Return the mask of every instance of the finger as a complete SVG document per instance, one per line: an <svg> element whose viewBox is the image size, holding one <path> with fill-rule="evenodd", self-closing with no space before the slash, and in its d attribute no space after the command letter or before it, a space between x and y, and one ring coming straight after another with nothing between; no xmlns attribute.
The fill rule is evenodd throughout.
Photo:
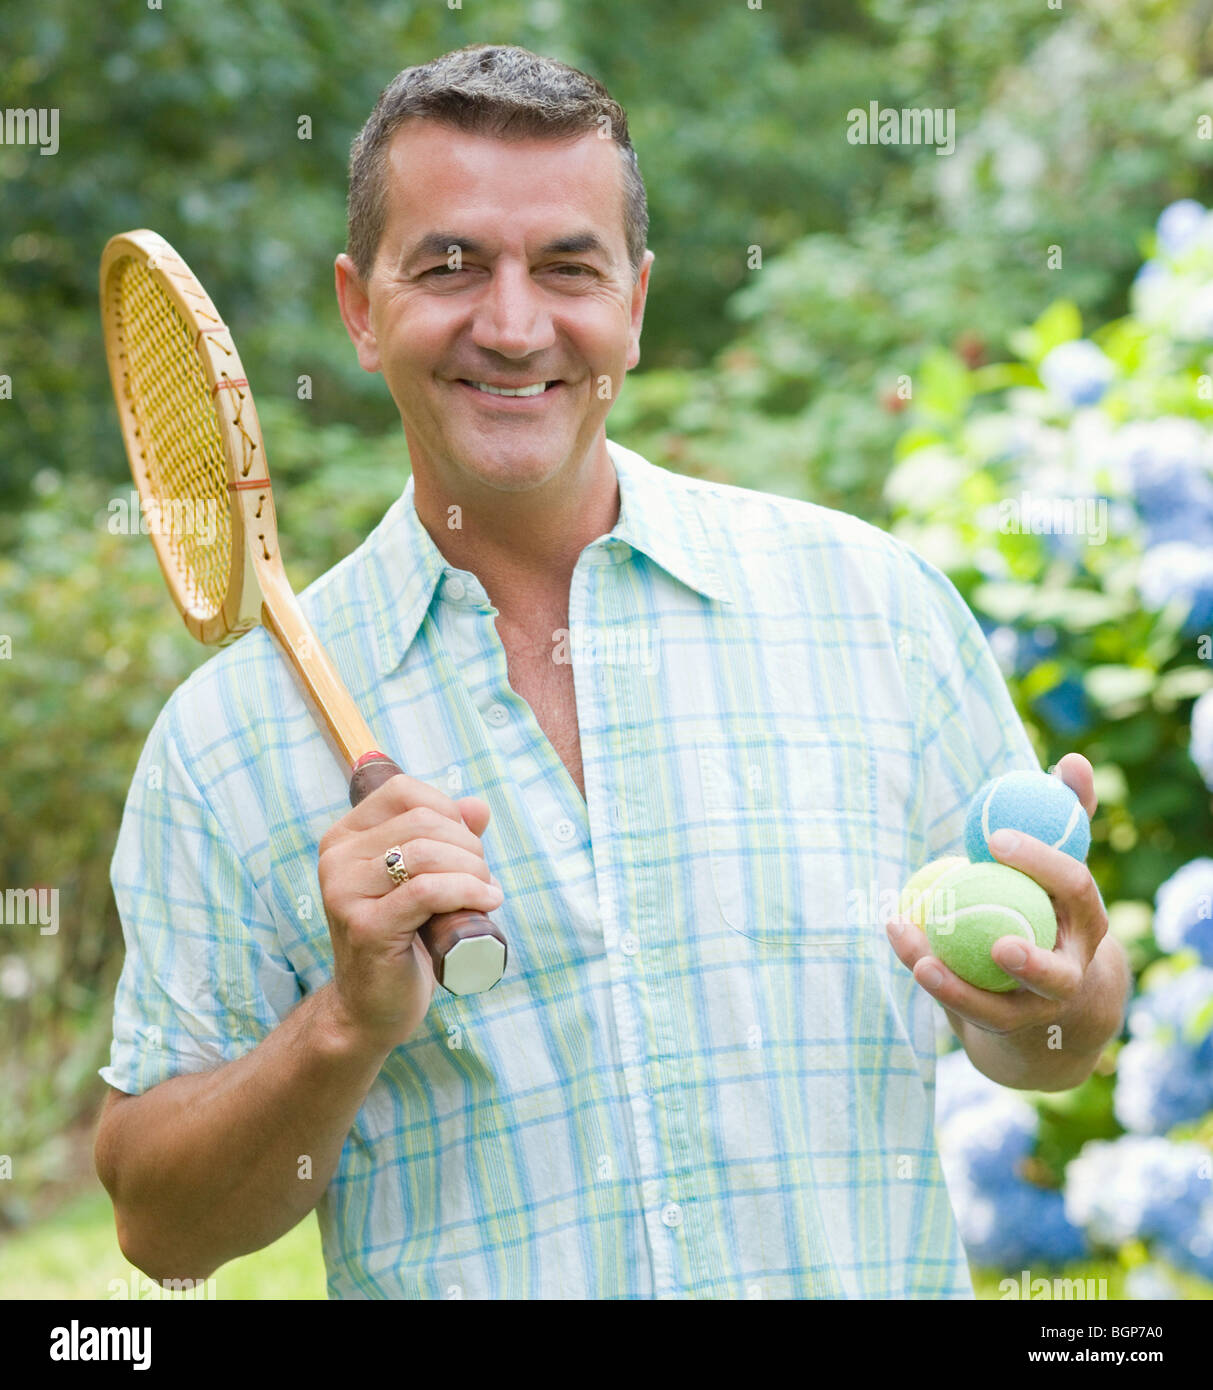
<svg viewBox="0 0 1213 1390"><path fill-rule="evenodd" d="M909 918L894 916L885 926L891 944L899 959L912 971L918 960L931 954L930 944L926 933Z"/></svg>
<svg viewBox="0 0 1213 1390"><path fill-rule="evenodd" d="M1107 917L1099 891L1087 866L1069 855L1023 833L999 829L989 840L989 846L997 861L1025 873L1042 887L1050 897L1067 945L1076 945L1084 969L1107 929Z"/></svg>
<svg viewBox="0 0 1213 1390"><path fill-rule="evenodd" d="M1082 755L1073 751L1063 756L1051 772L1075 792L1089 818L1093 818L1098 805L1094 789L1094 780L1092 764Z"/></svg>
<svg viewBox="0 0 1213 1390"><path fill-rule="evenodd" d="M1084 966L1072 950L1047 950L1016 936L1007 936L996 941L991 949L991 957L1024 988L1045 999L1055 1002L1067 1002L1077 994L1082 985Z"/></svg>
<svg viewBox="0 0 1213 1390"><path fill-rule="evenodd" d="M459 799L456 803L465 824L472 833L477 836L483 836L491 817L491 811L487 803L481 798L470 796Z"/></svg>
<svg viewBox="0 0 1213 1390"><path fill-rule="evenodd" d="M916 982L942 1006L982 1028L995 1032L1010 1032L1047 1021L1056 1016L1057 1008L1055 1003L1025 989L999 993L981 989L962 980L941 961L927 951L917 956L912 967L912 974Z"/></svg>
<svg viewBox="0 0 1213 1390"><path fill-rule="evenodd" d="M381 859L387 850L397 845L406 845L417 839L429 839L459 846L483 858L484 854L482 841L460 819L450 820L431 807L414 807L369 829L351 840L349 848L353 854L362 859Z"/></svg>
<svg viewBox="0 0 1213 1390"><path fill-rule="evenodd" d="M393 919L410 923L411 930L437 914L466 910L489 913L500 907L504 896L500 888L470 873L425 873L410 879L378 900L382 910Z"/></svg>
<svg viewBox="0 0 1213 1390"><path fill-rule="evenodd" d="M368 829L414 808L426 807L461 825L463 821L458 806L448 795L417 779L401 774L386 781L347 814L344 820L347 830L354 832Z"/></svg>
<svg viewBox="0 0 1213 1390"><path fill-rule="evenodd" d="M436 874L455 874L474 878L491 885L495 880L483 858L460 846L429 839L414 839L402 844L404 864L409 876L405 883L395 885L382 858L357 859L348 866L344 881L346 889L363 897L379 898L396 891L418 877Z"/></svg>

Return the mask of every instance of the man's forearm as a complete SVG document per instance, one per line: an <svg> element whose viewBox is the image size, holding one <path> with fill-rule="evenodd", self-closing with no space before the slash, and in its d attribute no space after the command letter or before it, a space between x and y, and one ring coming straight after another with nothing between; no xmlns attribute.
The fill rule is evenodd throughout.
<svg viewBox="0 0 1213 1390"><path fill-rule="evenodd" d="M113 1200L122 1251L153 1278L206 1278L225 1261L267 1245L297 1224L315 1206L335 1170L345 1138L391 1047L359 1038L344 1024L331 985L308 997L250 1053L213 1071L171 1078L140 1096L121 1099L104 1116L97 1140L97 1169Z"/></svg>
<svg viewBox="0 0 1213 1390"><path fill-rule="evenodd" d="M1105 935L1091 961L1082 991L1064 1015L1053 1023L1000 1036L947 1011L949 1019L971 1061L986 1076L1004 1086L1026 1090L1059 1091L1079 1085L1090 1075L1104 1047L1120 1030L1132 976L1123 949L1114 938Z"/></svg>

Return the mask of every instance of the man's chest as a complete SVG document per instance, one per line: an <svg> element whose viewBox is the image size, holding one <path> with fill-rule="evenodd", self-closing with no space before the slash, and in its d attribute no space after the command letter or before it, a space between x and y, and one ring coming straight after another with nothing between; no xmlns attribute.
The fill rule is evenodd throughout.
<svg viewBox="0 0 1213 1390"><path fill-rule="evenodd" d="M557 659L560 649L553 640L507 631L502 636L511 688L527 702L543 732L560 758L584 798L585 792L573 670L572 664ZM555 623L551 631L557 631L560 625Z"/></svg>

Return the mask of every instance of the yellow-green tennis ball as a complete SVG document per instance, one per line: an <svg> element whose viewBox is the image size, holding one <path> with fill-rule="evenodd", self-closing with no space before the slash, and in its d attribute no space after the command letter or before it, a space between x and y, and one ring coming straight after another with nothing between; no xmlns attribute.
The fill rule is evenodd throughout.
<svg viewBox="0 0 1213 1390"><path fill-rule="evenodd" d="M911 917L917 925L922 925L918 913L925 909L921 901L923 896L938 877L952 869L968 864L968 860L962 856L945 856L929 862L921 868L908 880L901 893L898 904L898 915Z"/></svg>
<svg viewBox="0 0 1213 1390"><path fill-rule="evenodd" d="M907 916L925 931L933 953L958 976L979 988L1002 993L1018 987L1019 982L997 965L989 951L999 938L1014 934L1045 949L1054 948L1058 927L1049 895L1035 881L1019 871L997 863L972 864L960 857L949 856L930 862L907 882L899 900L899 915Z"/></svg>

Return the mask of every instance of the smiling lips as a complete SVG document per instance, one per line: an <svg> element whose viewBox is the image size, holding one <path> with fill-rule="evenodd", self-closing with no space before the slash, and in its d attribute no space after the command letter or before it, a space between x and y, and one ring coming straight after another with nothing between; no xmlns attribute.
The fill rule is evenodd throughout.
<svg viewBox="0 0 1213 1390"><path fill-rule="evenodd" d="M484 382L461 379L462 383L483 393L497 396L517 398L538 396L559 383L554 381L541 381L526 385L511 387L497 386Z"/></svg>

